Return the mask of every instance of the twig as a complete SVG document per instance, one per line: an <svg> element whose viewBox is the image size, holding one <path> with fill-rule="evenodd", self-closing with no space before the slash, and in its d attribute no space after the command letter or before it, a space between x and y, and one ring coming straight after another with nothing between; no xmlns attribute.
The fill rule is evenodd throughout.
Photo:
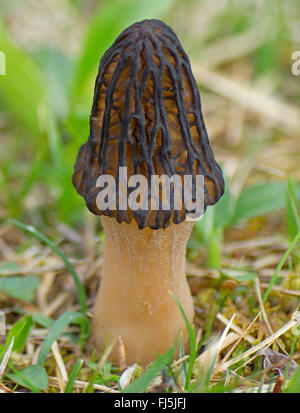
<svg viewBox="0 0 300 413"><path fill-rule="evenodd" d="M126 351L124 343L121 336L119 336L118 339L119 360L120 372L121 370L121 372L125 370L127 365L126 356Z"/></svg>
<svg viewBox="0 0 300 413"><path fill-rule="evenodd" d="M70 295L68 292L62 292L53 300L43 312L45 316L49 317L65 302L69 299Z"/></svg>
<svg viewBox="0 0 300 413"><path fill-rule="evenodd" d="M219 347L218 342L214 343L213 346L215 346L215 349L218 350L218 353L233 343L237 341L240 337L238 334L234 333L229 333L223 341L220 350ZM205 363L208 355L213 349L210 347L200 355L196 360L196 362L200 364Z"/></svg>
<svg viewBox="0 0 300 413"><path fill-rule="evenodd" d="M255 339L249 335L246 335L241 328L240 328L233 323L232 323L230 327L232 330L241 336L241 338L243 338L251 344L255 343ZM229 320L220 313L217 313L216 318L220 321L226 325L228 325L229 321Z"/></svg>
<svg viewBox="0 0 300 413"><path fill-rule="evenodd" d="M270 96L265 95L249 86L238 83L218 73L208 70L197 64L193 64L192 67L194 73L197 80L216 93L220 94L229 99L233 100L274 121L278 127L286 133L288 131L293 134L298 134L300 129L300 113L298 109L291 105Z"/></svg>
<svg viewBox="0 0 300 413"><path fill-rule="evenodd" d="M112 393L119 393L119 391L113 389L103 385L96 384L92 384L93 389L98 390L105 392ZM75 380L73 385L74 389L81 389L85 390L89 385L89 383L85 381ZM52 386L60 388L59 379L56 377L49 377L49 386Z"/></svg>
<svg viewBox="0 0 300 413"><path fill-rule="evenodd" d="M260 307L262 316L267 327L269 331L270 335L273 335L274 333L272 328L269 322L264 306L261 293L259 279L258 277L255 277L255 281L254 279L255 284L255 288L256 294ZM283 354L284 352L287 356L288 354L284 348L282 346L278 340L276 340L276 342L279 347L282 350Z"/></svg>
<svg viewBox="0 0 300 413"><path fill-rule="evenodd" d="M59 349L57 342L58 341L54 341L51 347L52 352L54 357L59 371L63 380L63 381L67 382L68 380L68 375L61 355Z"/></svg>
<svg viewBox="0 0 300 413"><path fill-rule="evenodd" d="M248 326L244 332L243 331L239 338L234 344L224 357L221 363L220 362L221 366L230 356L241 341L244 337L246 337L247 332L248 332L256 321L260 313L258 313L254 319ZM219 369L220 371L220 368Z"/></svg>
<svg viewBox="0 0 300 413"><path fill-rule="evenodd" d="M0 276L5 276L24 275L41 274L46 273L52 271L56 272L62 270L64 270L67 266L63 263L58 263L60 264L50 266L34 267L26 268L11 270L0 270ZM87 259L83 259L77 260L73 259L69 259L69 262L74 265L79 265L87 262L89 260Z"/></svg>
<svg viewBox="0 0 300 413"><path fill-rule="evenodd" d="M240 355L229 361L225 363L220 366L220 370L224 371L229 368L229 367L246 358L255 353L261 349L270 345L279 337L285 333L285 332L299 324L300 320L300 312L295 312L297 313L294 313L290 321L281 328L278 330L271 336L267 338L263 341Z"/></svg>
<svg viewBox="0 0 300 413"><path fill-rule="evenodd" d="M6 368L8 362L12 349L14 341L14 337L12 337L12 339L7 350L4 355L0 365L0 381L2 377Z"/></svg>
<svg viewBox="0 0 300 413"><path fill-rule="evenodd" d="M284 288L279 286L273 285L271 289L271 291L277 291L280 293L297 297L300 297L300 291L288 289ZM269 285L268 283L262 283L260 284L262 288L267 289Z"/></svg>

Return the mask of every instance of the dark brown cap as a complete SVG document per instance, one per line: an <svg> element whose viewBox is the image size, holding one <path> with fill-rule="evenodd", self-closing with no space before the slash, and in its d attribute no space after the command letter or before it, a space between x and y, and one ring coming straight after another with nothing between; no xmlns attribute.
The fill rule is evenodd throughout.
<svg viewBox="0 0 300 413"><path fill-rule="evenodd" d="M204 176L204 207L215 204L224 193L224 182L221 169L215 160L209 141L201 109L200 95L191 68L189 60L173 30L161 21L152 19L135 23L123 31L101 59L95 86L93 103L90 121L90 135L87 143L80 147L73 176L73 183L79 194L83 196L90 211L95 214L115 217L118 222L131 222L133 217L140 228L148 227L155 229L167 227L170 222L179 223L186 219L187 209L183 206L182 210L174 210L172 201L168 210L164 210L160 204L157 210L122 210L118 204L118 196L115 210L100 210L97 206L96 197L101 189L96 185L98 177L102 175L112 175L118 184L120 167L127 167L127 177L138 174L145 176L150 184L151 175L178 175L182 178L186 175L194 176L199 175ZM129 195L132 188L128 188Z"/></svg>

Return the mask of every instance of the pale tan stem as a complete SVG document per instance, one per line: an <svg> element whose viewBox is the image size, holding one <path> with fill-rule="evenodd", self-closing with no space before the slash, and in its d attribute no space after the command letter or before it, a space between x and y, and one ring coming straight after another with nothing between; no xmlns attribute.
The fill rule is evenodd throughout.
<svg viewBox="0 0 300 413"><path fill-rule="evenodd" d="M101 286L95 303L93 323L93 341L99 351L103 350L109 334L110 340L121 337L125 347L128 365L138 360L143 366L154 360L156 355L165 352L174 343L179 331L184 328L184 320L177 306L169 292L172 291L179 300L189 320L192 321L194 314L192 298L186 279L185 270L185 258L186 244L188 240L193 226L193 222L184 222L180 224L172 224L166 229L152 230L147 228L140 231L134 221L130 224L123 223L119 224L114 218L102 217L101 219L106 238L105 242L104 261ZM117 362L118 350L116 345L110 357Z"/></svg>

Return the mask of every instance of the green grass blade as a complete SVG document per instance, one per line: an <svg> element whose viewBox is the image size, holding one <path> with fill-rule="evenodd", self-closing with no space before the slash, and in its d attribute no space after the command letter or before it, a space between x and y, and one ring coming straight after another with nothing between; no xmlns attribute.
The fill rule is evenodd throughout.
<svg viewBox="0 0 300 413"><path fill-rule="evenodd" d="M55 254L56 254L62 259L74 280L76 286L78 297L80 304L82 313L85 314L87 309L86 298L86 294L75 269L66 256L52 241L43 234L37 230L32 226L27 225L19 221L10 219L8 222L13 225L14 225L23 230L33 235L41 241L50 247Z"/></svg>
<svg viewBox="0 0 300 413"><path fill-rule="evenodd" d="M65 389L65 393L71 393L73 388L74 382L79 373L84 361L83 359L77 359L75 363L69 376L69 379Z"/></svg>
<svg viewBox="0 0 300 413"><path fill-rule="evenodd" d="M141 376L128 386L121 391L121 393L144 393L153 380L160 374L165 367L172 362L175 348L173 345L169 350L158 358Z"/></svg>
<svg viewBox="0 0 300 413"><path fill-rule="evenodd" d="M186 375L185 388L187 390L189 389L193 371L194 363L197 357L196 339L196 335L194 327L189 321L187 317L181 304L176 296L171 292L170 293L171 295L178 307L181 312L185 322L188 334L190 350L188 367Z"/></svg>
<svg viewBox="0 0 300 413"><path fill-rule="evenodd" d="M285 389L287 380L288 378L291 361L293 357L295 349L296 344L299 337L299 333L295 335L292 343L289 355L289 361L288 361L284 375L283 389Z"/></svg>
<svg viewBox="0 0 300 413"><path fill-rule="evenodd" d="M0 360L1 360L9 346L13 337L14 337L14 343L11 351L21 352L24 346L32 328L34 324L31 316L27 315L27 316L23 317L16 322L13 326L8 334L4 345L0 351Z"/></svg>
<svg viewBox="0 0 300 413"><path fill-rule="evenodd" d="M287 181L286 192L286 210L287 224L290 237L291 240L295 237L300 230L300 219L298 210L297 206L296 191L296 187L294 181L290 178L289 177Z"/></svg>
<svg viewBox="0 0 300 413"><path fill-rule="evenodd" d="M223 171L223 174L225 182L225 189L223 195L216 205L208 208L213 210L214 217L213 228L220 228L224 229L229 226L233 217L235 210L235 200L230 190L230 184L225 174L225 171ZM205 220L206 213L203 218Z"/></svg>
<svg viewBox="0 0 300 413"><path fill-rule="evenodd" d="M182 382L185 386L187 374L187 364L186 360L182 360L184 361L180 364L180 374ZM179 355L179 359L183 358L185 356L183 339L181 335L180 337L180 342Z"/></svg>
<svg viewBox="0 0 300 413"><path fill-rule="evenodd" d="M207 245L207 253L206 264L208 268L217 268L217 269L221 267L221 256L223 240L223 232L222 228L214 228L210 233Z"/></svg>
<svg viewBox="0 0 300 413"><path fill-rule="evenodd" d="M71 311L63 314L55 321L44 341L41 347L38 359L38 364L43 365L49 352L54 341L60 336L63 331L68 325L72 323L79 324L81 327L81 341L87 338L89 334L90 329L88 320L85 315L79 312Z"/></svg>
<svg viewBox="0 0 300 413"><path fill-rule="evenodd" d="M263 297L263 302L265 302L271 290L272 286L276 283L279 273L281 269L291 252L299 241L300 239L300 231L294 238L291 243L289 247L281 259L271 279Z"/></svg>
<svg viewBox="0 0 300 413"><path fill-rule="evenodd" d="M42 314L35 312L31 314L33 321L37 324L45 328L50 329L54 323L54 319L53 321L50 317L45 316Z"/></svg>

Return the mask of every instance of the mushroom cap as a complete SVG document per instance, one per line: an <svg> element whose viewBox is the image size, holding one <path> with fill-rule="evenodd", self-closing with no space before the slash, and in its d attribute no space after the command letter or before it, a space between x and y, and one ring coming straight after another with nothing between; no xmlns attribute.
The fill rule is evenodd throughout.
<svg viewBox="0 0 300 413"><path fill-rule="evenodd" d="M215 160L209 141L201 109L200 94L191 70L189 59L172 29L160 20L151 19L135 23L122 32L101 59L95 85L93 104L90 119L90 135L87 142L80 147L73 176L73 183L78 193L84 198L88 208L93 214L114 217L119 222L130 223L133 218L140 228L149 227L153 229L166 228L170 222L179 223L185 220L189 211L184 204L181 210L175 209L172 199L168 210L163 207L160 198L157 209L122 210L118 202L118 185L115 209L102 210L98 208L96 198L101 189L97 184L98 176L109 175L114 177L117 184L120 178L119 167L126 167L128 179L137 174L144 176L149 184L153 175L180 176L182 180L186 174L192 176L194 190L196 174L204 176L203 210L217 202L224 192L224 182L221 169ZM128 187L128 196L133 189Z"/></svg>

